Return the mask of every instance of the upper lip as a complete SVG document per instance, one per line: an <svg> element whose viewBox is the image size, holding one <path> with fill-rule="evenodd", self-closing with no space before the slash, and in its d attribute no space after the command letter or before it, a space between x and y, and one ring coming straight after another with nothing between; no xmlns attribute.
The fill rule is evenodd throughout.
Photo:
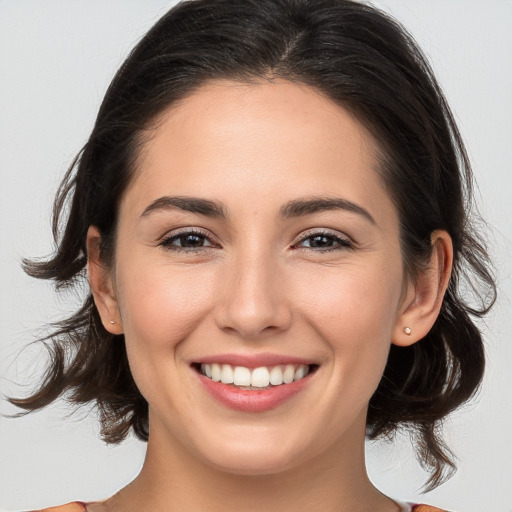
<svg viewBox="0 0 512 512"><path fill-rule="evenodd" d="M299 364L308 365L317 364L314 361L294 356L270 353L252 354L240 354L229 353L225 354L218 354L195 359L192 364L228 364L232 366L241 366L249 368L255 368L267 366L273 366L291 364Z"/></svg>

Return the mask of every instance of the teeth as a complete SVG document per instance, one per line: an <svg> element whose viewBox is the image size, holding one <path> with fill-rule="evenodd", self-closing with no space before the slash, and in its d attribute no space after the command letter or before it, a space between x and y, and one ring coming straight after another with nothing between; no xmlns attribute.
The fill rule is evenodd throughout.
<svg viewBox="0 0 512 512"><path fill-rule="evenodd" d="M270 372L269 377L270 384L275 385L279 385L283 384L283 372L281 366L277 366L272 368Z"/></svg>
<svg viewBox="0 0 512 512"><path fill-rule="evenodd" d="M307 367L303 366L305 365L300 365L295 371L294 376L294 381L296 381L302 379L307 373Z"/></svg>
<svg viewBox="0 0 512 512"><path fill-rule="evenodd" d="M212 367L212 380L218 382L221 380L221 367L217 364L213 364Z"/></svg>
<svg viewBox="0 0 512 512"><path fill-rule="evenodd" d="M226 384L230 384L234 382L233 370L231 366L226 364L225 363L222 367L221 378L221 382Z"/></svg>
<svg viewBox="0 0 512 512"><path fill-rule="evenodd" d="M251 373L249 369L244 367L237 366L234 370L234 384L237 386L250 386L251 382Z"/></svg>
<svg viewBox="0 0 512 512"><path fill-rule="evenodd" d="M295 373L295 369L293 365L286 365L285 369L283 373L283 382L286 384L293 382L294 377Z"/></svg>
<svg viewBox="0 0 512 512"><path fill-rule="evenodd" d="M270 382L270 377L268 369L265 367L261 367L253 370L251 376L251 385L255 387L263 388L268 386Z"/></svg>
<svg viewBox="0 0 512 512"><path fill-rule="evenodd" d="M215 381L242 387L265 388L271 385L275 386L290 383L304 378L309 372L309 365L296 365L290 364L271 367L262 367L251 369L240 366L233 367L228 364L215 364L201 364L201 372L208 377Z"/></svg>

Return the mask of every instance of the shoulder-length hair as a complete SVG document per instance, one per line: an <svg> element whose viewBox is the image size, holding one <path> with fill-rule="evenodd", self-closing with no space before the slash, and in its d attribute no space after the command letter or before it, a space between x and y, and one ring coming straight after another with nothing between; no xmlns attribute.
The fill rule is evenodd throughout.
<svg viewBox="0 0 512 512"><path fill-rule="evenodd" d="M101 256L107 266L113 259L119 202L137 166L137 156L146 131L165 109L211 80L225 79L243 82L282 79L311 86L353 113L371 132L380 150L380 172L399 213L402 255L406 272L413 278L429 258L431 233L439 228L447 231L454 242L454 269L437 321L425 338L409 347L392 346L383 378L370 402L367 421L367 437L390 436L401 427L415 435L419 460L432 473L426 488L434 488L454 466L453 456L441 438L439 428L444 417L475 394L484 371L484 353L481 335L472 318L485 314L495 300L495 287L485 247L471 222L472 202L472 176L468 157L451 111L425 57L405 29L382 11L352 0L190 0L179 3L160 19L131 52L109 86L89 139L70 167L60 187L54 205L53 232L57 247L49 260L24 260L24 267L29 276L54 280L58 288L72 287L85 278L87 229L94 224L101 232ZM43 340L52 358L39 388L28 398L10 400L28 411L44 407L63 394L73 404L95 403L100 411L103 438L110 443L120 442L132 428L139 438L148 439L148 404L139 391L130 372L123 336L114 337L104 329L91 295L86 297L81 308L61 323ZM468 299L459 290L472 289L475 293Z"/></svg>

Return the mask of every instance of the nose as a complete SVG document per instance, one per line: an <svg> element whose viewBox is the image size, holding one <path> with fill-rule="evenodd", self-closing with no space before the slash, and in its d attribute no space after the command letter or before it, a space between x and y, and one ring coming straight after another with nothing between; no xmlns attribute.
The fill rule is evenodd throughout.
<svg viewBox="0 0 512 512"><path fill-rule="evenodd" d="M285 331L290 326L292 316L284 277L277 261L269 255L259 254L255 251L245 257L239 257L234 264L228 265L222 275L215 314L215 320L218 327L227 332L234 333L245 339L254 340Z"/></svg>

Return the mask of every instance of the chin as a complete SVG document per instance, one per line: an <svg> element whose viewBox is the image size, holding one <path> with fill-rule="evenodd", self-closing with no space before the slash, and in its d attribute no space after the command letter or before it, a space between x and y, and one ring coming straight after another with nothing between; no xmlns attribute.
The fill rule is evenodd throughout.
<svg viewBox="0 0 512 512"><path fill-rule="evenodd" d="M297 451L297 446L291 451L281 446L281 449L275 449L275 445L268 443L263 444L255 443L252 445L236 446L232 445L221 447L213 453L203 453L203 459L209 465L222 472L238 475L258 476L271 475L283 472L299 464L303 457Z"/></svg>
<svg viewBox="0 0 512 512"><path fill-rule="evenodd" d="M234 475L247 476L260 476L273 475L287 471L297 464L295 460L293 465L289 460L284 461L271 458L262 457L258 460L249 462L245 461L242 464L239 456L235 459L231 460L212 461L212 466L217 470Z"/></svg>

